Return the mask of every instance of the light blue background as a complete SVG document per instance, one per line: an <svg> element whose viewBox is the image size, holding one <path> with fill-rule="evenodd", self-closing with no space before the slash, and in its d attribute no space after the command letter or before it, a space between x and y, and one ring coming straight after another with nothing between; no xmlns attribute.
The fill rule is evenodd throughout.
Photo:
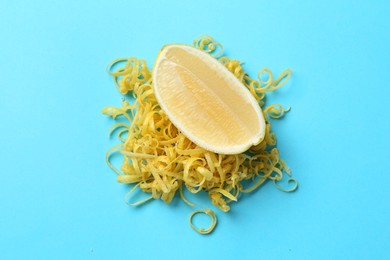
<svg viewBox="0 0 390 260"><path fill-rule="evenodd" d="M0 5L0 146L0 259L157 259L235 259L310 259L388 259L390 254L390 190L390 130L388 73L390 66L390 3L385 1L192 1L187 4L177 1L2 1ZM117 183L104 161L105 151L117 141L107 138L106 132L114 121L101 115L101 108L107 105L120 105L121 98L105 71L106 64L114 58L134 55L146 59L150 68L160 48L167 43L191 43L194 38L206 32L223 44L228 55L244 61L246 69L254 76L258 68L269 67L276 75L289 66L295 73L284 88L270 96L270 100L292 106L292 111L285 119L273 123L281 155L291 167L300 184L299 190L291 194L280 192L270 183L250 195L242 197L228 215L218 211L219 224L211 236L201 236L190 229L187 219L192 209L178 200L171 205L156 201L140 208L129 208L122 200L129 187ZM194 200L205 206L211 206L204 196Z"/></svg>

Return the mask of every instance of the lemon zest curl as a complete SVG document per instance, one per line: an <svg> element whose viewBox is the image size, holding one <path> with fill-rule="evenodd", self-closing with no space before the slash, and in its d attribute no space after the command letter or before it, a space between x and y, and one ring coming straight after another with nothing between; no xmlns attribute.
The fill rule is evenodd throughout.
<svg viewBox="0 0 390 260"><path fill-rule="evenodd" d="M190 217L189 218L189 222L192 229L199 233L203 235L211 233L214 229L217 224L217 218L214 212L210 209L206 209L204 210L197 210L191 213ZM202 228L197 228L193 225L192 220L195 215L200 213L203 213L208 215L211 219L212 221L211 226L206 229Z"/></svg>

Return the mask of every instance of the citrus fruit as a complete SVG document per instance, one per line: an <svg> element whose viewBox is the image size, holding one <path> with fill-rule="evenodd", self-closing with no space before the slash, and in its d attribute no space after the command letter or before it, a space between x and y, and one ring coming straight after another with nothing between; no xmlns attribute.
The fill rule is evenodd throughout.
<svg viewBox="0 0 390 260"><path fill-rule="evenodd" d="M265 130L265 122L261 108L247 88L226 68L216 59L202 51L186 45L173 44L164 46L156 59L152 75L154 91L158 102L173 124L189 139L200 147L213 152L224 154L237 154L246 151L250 146L258 144L264 138Z"/></svg>

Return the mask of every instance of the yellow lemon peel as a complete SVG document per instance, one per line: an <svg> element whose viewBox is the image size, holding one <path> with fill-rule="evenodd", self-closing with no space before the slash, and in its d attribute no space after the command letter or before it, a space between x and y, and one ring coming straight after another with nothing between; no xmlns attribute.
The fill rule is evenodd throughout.
<svg viewBox="0 0 390 260"><path fill-rule="evenodd" d="M217 218L214 212L210 209L206 209L204 210L197 210L191 213L190 217L189 218L189 223L192 229L199 233L203 235L211 233L214 229L217 223ZM193 217L197 214L200 214L198 213L203 213L208 215L210 217L212 221L211 226L206 229L202 228L196 228L192 222Z"/></svg>
<svg viewBox="0 0 390 260"><path fill-rule="evenodd" d="M208 192L211 203L224 212L229 212L231 201L238 201L238 196L241 192L245 193L253 191L259 187L267 180L272 180L277 188L286 192L291 192L299 186L294 177L287 180L295 185L290 189L281 188L278 183L283 177L284 173L291 175L290 170L284 161L280 159L276 144L276 136L271 130L270 118L277 119L282 118L290 109L286 109L280 104L265 106L265 93L278 89L290 78L292 71L288 69L284 71L274 80L270 69L260 69L257 80L250 78L244 70L240 62L222 55L223 51L222 45L209 36L202 36L193 41L193 46L208 53L217 59L245 85L262 108L266 124L264 140L257 145L253 146L245 153L228 155L211 152L204 149L192 142L175 127L160 107L154 94L151 77L151 72L147 67L146 62L133 57L116 59L108 65L107 72L113 76L115 84L122 94L132 93L135 99L133 104L123 100L122 107L104 107L102 113L113 118L124 117L128 122L121 122L116 124L109 130L109 134L117 130L117 135L121 143L114 146L107 151L106 160L110 168L118 174L117 182L128 184L136 184L125 197L126 203L133 206L140 205L152 199L161 199L166 203L170 203L178 190L183 201L190 206L195 206L183 196L183 186L192 193L203 191ZM148 198L132 203L126 201L138 186L144 192L151 194ZM208 214L213 220L213 225L207 230L198 230L191 224L192 228L202 234L210 233L215 226L217 220L213 211L194 211L191 216L200 212ZM119 170L110 163L110 154L120 152L123 156L123 163ZM262 74L268 74L267 80L262 79ZM250 187L245 187L247 182L253 183ZM114 69L115 65L120 68Z"/></svg>

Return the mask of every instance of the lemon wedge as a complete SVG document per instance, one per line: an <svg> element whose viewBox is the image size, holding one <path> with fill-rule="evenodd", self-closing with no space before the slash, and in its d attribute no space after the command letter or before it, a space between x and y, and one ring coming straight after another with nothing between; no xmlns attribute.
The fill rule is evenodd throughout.
<svg viewBox="0 0 390 260"><path fill-rule="evenodd" d="M265 132L265 122L261 108L247 88L226 68L217 60L210 55L195 48L185 45L173 44L165 46L160 52L155 62L152 75L154 91L158 102L173 124L190 140L202 148L216 153L227 154L238 154L259 143L263 140Z"/></svg>

